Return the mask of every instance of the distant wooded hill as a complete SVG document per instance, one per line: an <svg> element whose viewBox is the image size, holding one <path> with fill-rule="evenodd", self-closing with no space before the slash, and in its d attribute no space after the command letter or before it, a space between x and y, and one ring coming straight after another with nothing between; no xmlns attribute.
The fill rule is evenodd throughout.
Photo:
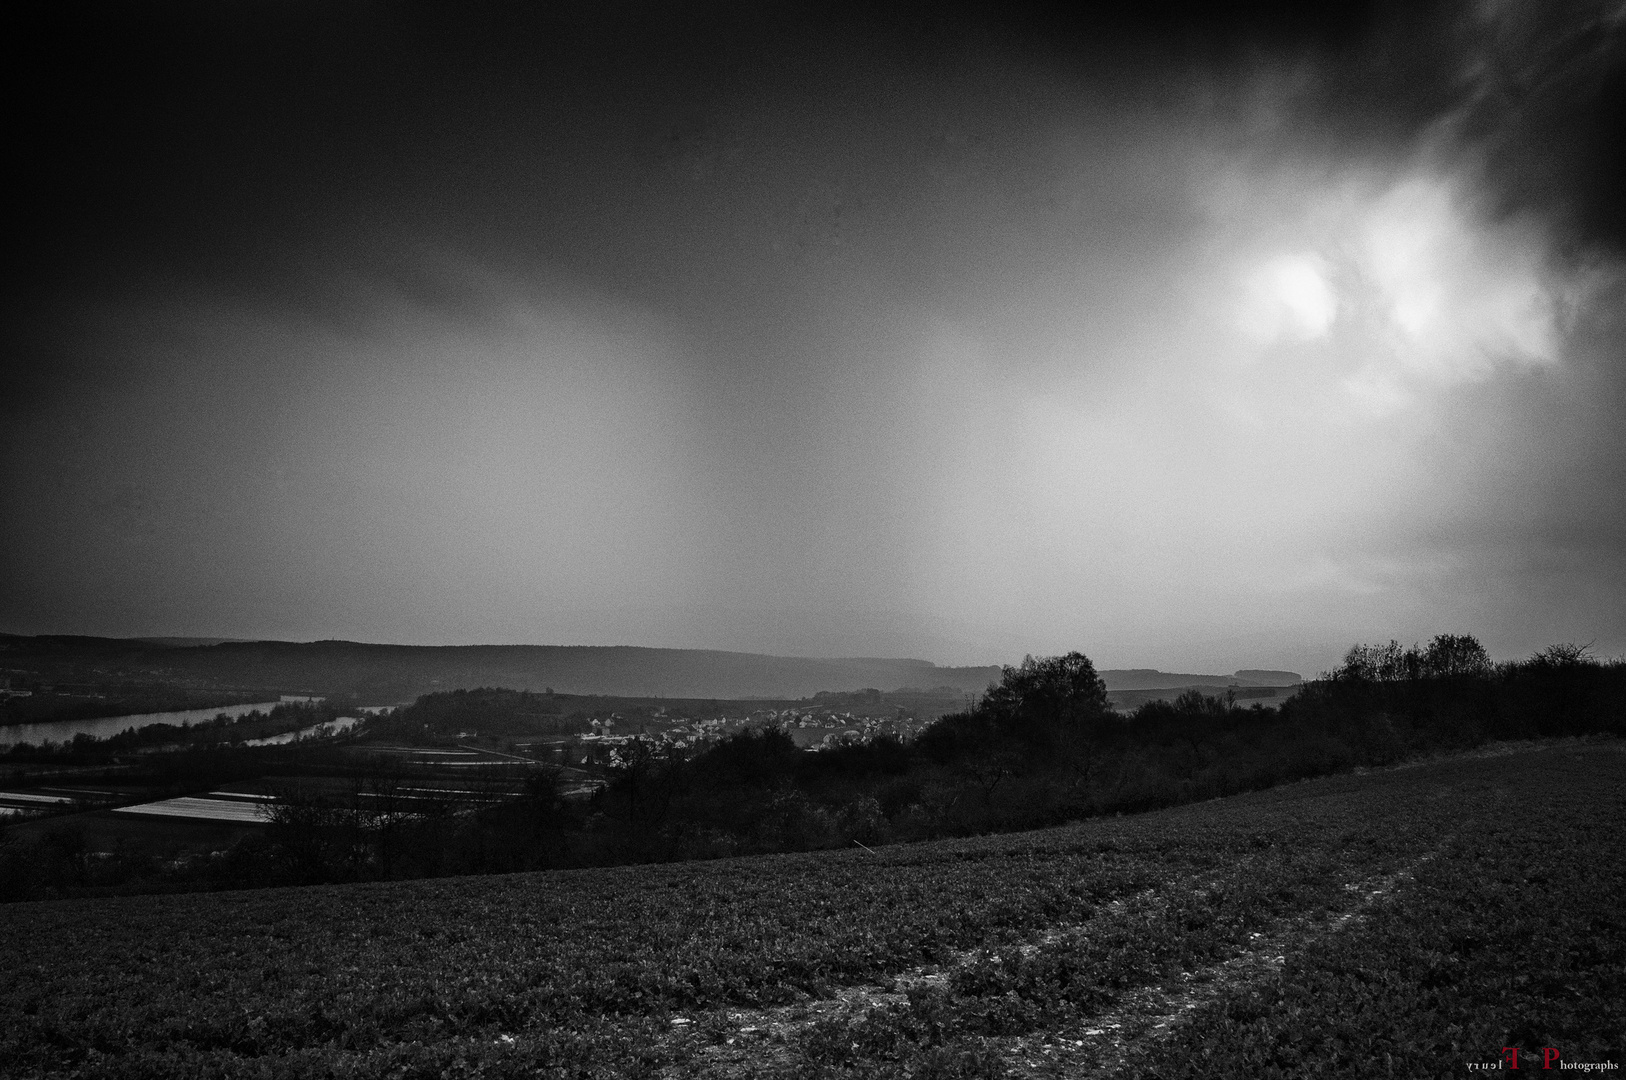
<svg viewBox="0 0 1626 1080"><path fill-rule="evenodd" d="M1256 669L1242 669L1229 676L1174 673L1165 672L1154 669L1110 669L1099 672L1109 691L1235 686L1246 687L1291 686L1303 682L1302 676L1294 672Z"/></svg>
<svg viewBox="0 0 1626 1080"><path fill-rule="evenodd" d="M815 659L703 650L592 646L407 646L345 642L224 641L205 644L174 640L0 635L0 675L15 685L43 684L90 689L116 684L157 684L355 696L379 703L406 701L427 692L488 686L564 693L683 698L803 698L821 691L947 687L976 694L1001 677L997 666L940 667L924 660L875 658Z"/></svg>

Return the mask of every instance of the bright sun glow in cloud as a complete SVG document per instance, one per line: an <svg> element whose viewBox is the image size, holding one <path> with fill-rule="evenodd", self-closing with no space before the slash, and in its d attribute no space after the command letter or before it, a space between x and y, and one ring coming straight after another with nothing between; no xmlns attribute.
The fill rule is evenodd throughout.
<svg viewBox="0 0 1626 1080"><path fill-rule="evenodd" d="M1267 177L1226 178L1208 200L1224 233L1266 238L1275 247L1244 256L1236 273L1234 320L1254 358L1283 345L1304 346L1331 363L1345 393L1359 405L1382 413L1414 404L1425 391L1487 379L1500 365L1537 366L1555 363L1560 353L1562 316L1581 285L1551 270L1544 236L1518 222L1489 221L1478 213L1450 179L1421 170L1397 175L1333 175L1290 173Z"/></svg>
<svg viewBox="0 0 1626 1080"><path fill-rule="evenodd" d="M1280 255L1267 260L1248 274L1244 289L1245 294L1238 322L1245 334L1265 345L1280 339L1309 340L1325 336L1337 314L1337 298L1326 277L1323 260L1316 254Z"/></svg>
<svg viewBox="0 0 1626 1080"><path fill-rule="evenodd" d="M1512 226L1478 222L1445 182L1412 177L1371 200L1358 223L1356 269L1370 282L1393 336L1390 344L1396 360L1412 373L1444 383L1482 378L1499 362L1538 364L1554 362L1558 352L1557 310L1560 303L1544 266L1545 253L1539 239Z"/></svg>

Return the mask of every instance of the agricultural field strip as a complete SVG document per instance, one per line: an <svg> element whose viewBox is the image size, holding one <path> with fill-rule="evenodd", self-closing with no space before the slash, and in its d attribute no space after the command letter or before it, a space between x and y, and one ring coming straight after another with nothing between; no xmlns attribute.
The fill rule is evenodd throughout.
<svg viewBox="0 0 1626 1080"><path fill-rule="evenodd" d="M1160 1036L1198 1005L1241 983L1269 976L1285 961L1285 955L1316 937L1341 930L1414 876L1416 868L1438 856L1438 848L1415 858L1400 869L1344 884L1343 891L1359 898L1357 905L1339 913L1309 910L1273 920L1264 930L1250 932L1247 943L1222 960L1181 972L1178 981L1151 983L1128 992L1116 1008L1037 1035L988 1040L1017 1075L1042 1075L1060 1067L1069 1076L1082 1076L1098 1065L1104 1053L1121 1065L1131 1039ZM689 1052L709 1075L752 1075L766 1065L795 1072L795 1043L813 1026L841 1026L860 1021L870 1010L907 1009L910 989L947 990L957 975L991 956L989 949L953 950L942 963L916 965L887 981L842 987L828 997L787 1006L752 1010L728 1009L673 1018L674 1043L690 1038ZM1110 901L1087 920L1046 928L1014 948L1029 960L1141 912L1160 909L1168 895L1221 885L1209 869ZM687 1070L675 1070L670 1076L688 1075ZM675 1057L688 1056L674 1046Z"/></svg>
<svg viewBox="0 0 1626 1080"><path fill-rule="evenodd" d="M1357 906L1337 914L1310 914L1280 919L1267 930L1251 932L1247 946L1229 958L1182 974L1179 980L1145 987L1127 994L1117 1007L1056 1030L998 1040L994 1045L1016 1076L1037 1077L1059 1074L1078 1080L1093 1076L1112 1077L1123 1072L1131 1055L1167 1038L1197 1009L1241 988L1276 977L1290 955L1302 952L1310 943L1359 923L1376 905L1394 899L1399 889L1414 879L1417 869L1436 858L1452 838L1447 836L1439 848L1424 854L1399 871L1344 885L1346 890L1362 898Z"/></svg>
<svg viewBox="0 0 1626 1080"><path fill-rule="evenodd" d="M774 1065L787 1068L794 1059L789 1046L816 1024L852 1023L871 1009L907 1008L909 988L943 986L956 970L966 968L979 954L980 950L953 950L942 963L919 964L898 974L885 984L871 982L837 988L830 996L788 1006L750 1010L727 1009L672 1018L676 1038L699 1035L698 1049L692 1049L709 1073L730 1074L748 1060L753 1068L760 1067L764 1056L774 1059ZM1084 931L1089 922L1045 930L1035 944L1020 946L1025 950L1035 950L1063 934ZM1160 891L1154 886L1131 897L1113 900L1101 913L1121 912L1129 900L1145 900ZM1187 880L1198 880L1207 874L1197 873ZM689 1075L684 1069L670 1074L674 1076Z"/></svg>
<svg viewBox="0 0 1626 1080"><path fill-rule="evenodd" d="M115 808L111 812L123 814L161 816L226 821L263 822L268 819L269 809L264 803L197 797L179 797L172 799Z"/></svg>
<svg viewBox="0 0 1626 1080"><path fill-rule="evenodd" d="M1515 1044L1533 1057L1539 1047L1561 1047L1563 1063L1617 1060L1626 1041L1626 1006L1618 993L1626 978L1626 813L1626 779L1618 765L1584 778L1561 772L1550 754L1544 762L1523 761L1517 779L1498 794L1523 794L1465 822L1462 835L1424 869L1398 903L1376 905L1362 913L1360 933L1325 934L1279 967L1270 981L1200 1005L1168 1038L1147 1045L1123 1075L1191 1080L1249 1080L1260 1075L1315 1075L1387 1057L1389 1075L1461 1075L1464 1061L1495 1060L1502 1045ZM1223 1056L1205 1049L1223 1044Z"/></svg>

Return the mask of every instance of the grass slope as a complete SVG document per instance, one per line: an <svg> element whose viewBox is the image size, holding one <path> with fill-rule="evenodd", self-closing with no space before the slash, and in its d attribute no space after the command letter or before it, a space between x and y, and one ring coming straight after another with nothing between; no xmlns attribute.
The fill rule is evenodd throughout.
<svg viewBox="0 0 1626 1080"><path fill-rule="evenodd" d="M1566 1062L1621 1060L1626 1038L1626 756L1618 742L1570 743L1315 781L1205 804L1030 833L881 849L592 871L10 906L0 950L0 1074L19 1077L810 1076L1461 1076L1469 1062L1495 1061L1504 1046L1557 1047Z"/></svg>

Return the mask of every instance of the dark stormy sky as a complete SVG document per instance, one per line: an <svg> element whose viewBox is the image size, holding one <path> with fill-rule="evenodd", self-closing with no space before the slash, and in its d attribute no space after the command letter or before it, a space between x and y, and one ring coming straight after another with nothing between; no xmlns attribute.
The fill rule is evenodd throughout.
<svg viewBox="0 0 1626 1080"><path fill-rule="evenodd" d="M1327 668L1350 642L1472 631L1499 657L1566 640L1626 652L1626 125L1626 3L1562 2L1359 5L1147 5L1134 17L1078 17L1072 4L842 8L828 4L493 4L166 2L5 15L8 170L0 402L0 629L11 632L359 639L421 643L616 643L985 662L1080 648L1103 666Z"/></svg>

